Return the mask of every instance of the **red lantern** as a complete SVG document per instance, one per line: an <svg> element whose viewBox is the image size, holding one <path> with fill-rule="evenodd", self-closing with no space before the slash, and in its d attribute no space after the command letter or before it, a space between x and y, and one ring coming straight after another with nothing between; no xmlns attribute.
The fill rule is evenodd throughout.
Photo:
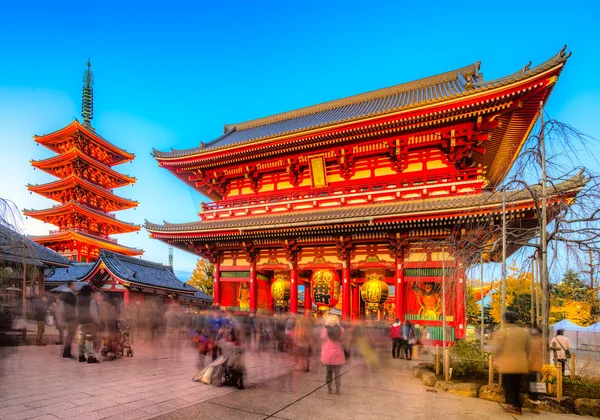
<svg viewBox="0 0 600 420"><path fill-rule="evenodd" d="M313 301L317 307L323 310L326 310L330 308L335 307L339 300L340 294L340 280L337 271L325 269L313 271L311 279L311 292Z"/></svg>

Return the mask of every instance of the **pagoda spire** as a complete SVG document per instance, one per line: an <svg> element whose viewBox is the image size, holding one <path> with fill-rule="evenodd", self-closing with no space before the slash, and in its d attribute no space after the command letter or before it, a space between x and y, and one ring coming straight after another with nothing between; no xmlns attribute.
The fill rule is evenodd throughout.
<svg viewBox="0 0 600 420"><path fill-rule="evenodd" d="M93 74L91 70L91 64L90 59L88 59L87 68L84 72L83 81L84 84L82 90L82 107L81 114L83 118L84 125L91 128L91 121L93 118Z"/></svg>

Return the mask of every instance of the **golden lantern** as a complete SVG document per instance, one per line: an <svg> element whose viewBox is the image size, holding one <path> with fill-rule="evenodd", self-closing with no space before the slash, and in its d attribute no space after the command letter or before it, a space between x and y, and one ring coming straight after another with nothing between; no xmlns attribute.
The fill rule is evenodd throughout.
<svg viewBox="0 0 600 420"><path fill-rule="evenodd" d="M274 279L275 279L271 286L271 294L276 306L287 306L285 301L289 301L290 297L290 284L289 277L285 272L275 273Z"/></svg>
<svg viewBox="0 0 600 420"><path fill-rule="evenodd" d="M313 301L319 310L328 310L336 306L339 300L340 294L340 280L336 271L327 269L313 271L311 279L311 292Z"/></svg>
<svg viewBox="0 0 600 420"><path fill-rule="evenodd" d="M372 309L377 308L386 301L389 295L389 287L383 280L383 276L377 273L367 274L367 281L363 285L361 291L361 297L365 304Z"/></svg>

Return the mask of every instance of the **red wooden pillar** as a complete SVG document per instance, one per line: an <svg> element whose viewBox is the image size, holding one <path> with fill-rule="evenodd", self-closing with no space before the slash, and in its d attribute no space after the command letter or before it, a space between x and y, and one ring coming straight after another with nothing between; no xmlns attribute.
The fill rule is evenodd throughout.
<svg viewBox="0 0 600 420"><path fill-rule="evenodd" d="M221 292L220 269L220 262L219 264L218 262L214 264L214 270L215 270L214 274L213 301L213 305L217 307L221 305Z"/></svg>
<svg viewBox="0 0 600 420"><path fill-rule="evenodd" d="M395 295L396 317L402 321L404 321L404 315L405 311L404 306L404 290L405 286L404 277L404 255L403 248L400 248L396 255L395 288Z"/></svg>
<svg viewBox="0 0 600 420"><path fill-rule="evenodd" d="M257 279L256 262L254 259L250 264L250 313L256 313L257 307Z"/></svg>
<svg viewBox="0 0 600 420"><path fill-rule="evenodd" d="M350 312L351 304L351 287L349 261L343 261L342 278L342 320L350 320L351 310Z"/></svg>
<svg viewBox="0 0 600 420"><path fill-rule="evenodd" d="M456 266L456 276L455 280L456 282L455 313L455 339L464 339L466 335L466 301L465 270L462 261L458 260Z"/></svg>
<svg viewBox="0 0 600 420"><path fill-rule="evenodd" d="M267 294L267 300L266 298L267 303L267 307L266 309L272 314L274 314L275 308L275 304L270 288L273 282L274 282L274 278L272 276L271 281L269 286L269 290Z"/></svg>
<svg viewBox="0 0 600 420"><path fill-rule="evenodd" d="M126 309L129 307L130 299L130 290L127 288L125 288L123 297L123 301L124 309Z"/></svg>
<svg viewBox="0 0 600 420"><path fill-rule="evenodd" d="M311 287L309 283L305 283L304 286L304 316L306 317L310 317L312 313L312 297L311 293L312 293Z"/></svg>
<svg viewBox="0 0 600 420"><path fill-rule="evenodd" d="M360 307L359 286L357 283L355 286L351 288L351 296L352 304L351 302L352 310L352 320L359 320L360 316Z"/></svg>
<svg viewBox="0 0 600 420"><path fill-rule="evenodd" d="M298 314L298 277L297 262L293 261L291 264L290 275L290 314Z"/></svg>

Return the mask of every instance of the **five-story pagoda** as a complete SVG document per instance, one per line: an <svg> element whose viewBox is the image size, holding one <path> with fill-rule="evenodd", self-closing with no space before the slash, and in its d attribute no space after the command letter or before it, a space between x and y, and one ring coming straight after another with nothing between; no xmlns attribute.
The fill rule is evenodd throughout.
<svg viewBox="0 0 600 420"><path fill-rule="evenodd" d="M75 261L84 262L96 260L102 248L130 256L142 255L143 251L118 244L110 235L139 231L140 226L116 219L113 212L137 207L138 202L120 197L113 193L113 189L133 184L137 179L115 171L112 167L133 160L136 156L115 146L97 134L90 124L93 117L93 77L88 60L88 67L84 74L84 83L82 97L82 109L83 125L77 119L61 130L41 136L34 136L35 141L58 154L50 158L31 162L33 166L59 178L59 180L40 185L27 185L29 190L61 203L50 208L39 210L24 210L24 214L59 227L47 235L32 237L33 240L66 256Z"/></svg>

